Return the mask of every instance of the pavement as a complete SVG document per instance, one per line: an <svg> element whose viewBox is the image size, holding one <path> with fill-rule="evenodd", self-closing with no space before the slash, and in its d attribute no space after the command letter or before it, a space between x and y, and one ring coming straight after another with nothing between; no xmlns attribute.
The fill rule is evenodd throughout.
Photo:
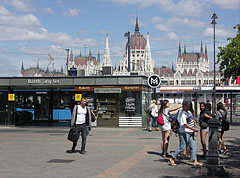
<svg viewBox="0 0 240 178"><path fill-rule="evenodd" d="M3 178L59 178L90 178L94 177L103 178L113 178L117 177L124 178L167 178L202 177L199 168L193 166L191 161L186 159L181 160L177 160L177 166L173 167L167 162L168 158L164 158L160 156L161 150L160 146L161 136L160 131L155 131L149 132L142 128L106 128L98 127L92 128L91 135L87 137L87 154L83 155L79 153L70 153L71 146L71 142L66 139L69 128L65 127L14 127L0 126L0 177ZM230 151L225 155L220 155L221 163L224 165L225 169L230 175L229 177L240 177L240 124L235 124L230 130L224 134L224 141ZM173 133L170 140L169 153L175 151L178 145L178 138ZM198 156L202 154L199 135L196 137L198 160L204 163L207 161ZM78 151L80 150L81 139L79 140Z"/></svg>

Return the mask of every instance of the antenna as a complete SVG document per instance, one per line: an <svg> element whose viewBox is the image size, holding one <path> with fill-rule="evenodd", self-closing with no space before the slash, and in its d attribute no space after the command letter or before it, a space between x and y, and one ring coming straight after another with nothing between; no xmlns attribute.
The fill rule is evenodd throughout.
<svg viewBox="0 0 240 178"><path fill-rule="evenodd" d="M50 59L49 58L50 62L48 63L48 67L52 62L53 69L52 69L54 72L54 59L51 55L51 54L48 53L48 55Z"/></svg>

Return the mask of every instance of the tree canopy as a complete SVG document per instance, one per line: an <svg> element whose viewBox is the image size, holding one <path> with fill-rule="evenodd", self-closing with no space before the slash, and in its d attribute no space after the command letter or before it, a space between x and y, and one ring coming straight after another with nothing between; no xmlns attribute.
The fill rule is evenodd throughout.
<svg viewBox="0 0 240 178"><path fill-rule="evenodd" d="M234 80L240 75L240 24L239 24L234 27L233 28L237 30L237 34L236 37L226 39L230 42L224 47L218 47L218 48L220 51L217 56L218 58L217 63L219 63L220 64L219 69L220 72L223 77L223 80L228 80L232 77L233 81Z"/></svg>

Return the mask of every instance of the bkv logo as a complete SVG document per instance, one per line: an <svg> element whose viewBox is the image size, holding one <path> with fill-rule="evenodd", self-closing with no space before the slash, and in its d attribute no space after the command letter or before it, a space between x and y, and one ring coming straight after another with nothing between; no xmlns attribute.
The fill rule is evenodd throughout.
<svg viewBox="0 0 240 178"><path fill-rule="evenodd" d="M155 74L154 74L148 77L148 85L152 88L156 88L160 85L161 81L159 76Z"/></svg>

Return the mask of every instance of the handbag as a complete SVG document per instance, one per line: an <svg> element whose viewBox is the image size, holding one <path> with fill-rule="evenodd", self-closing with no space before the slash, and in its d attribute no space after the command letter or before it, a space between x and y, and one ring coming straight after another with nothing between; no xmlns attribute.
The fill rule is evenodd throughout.
<svg viewBox="0 0 240 178"><path fill-rule="evenodd" d="M164 125L164 120L162 114L160 114L157 120L157 123L160 125Z"/></svg>
<svg viewBox="0 0 240 178"><path fill-rule="evenodd" d="M78 140L79 136L75 130L75 128L71 127L68 134L67 138L69 141L76 142ZM77 117L77 113L78 107L76 109L76 113L74 123L73 125L75 125Z"/></svg>
<svg viewBox="0 0 240 178"><path fill-rule="evenodd" d="M74 142L78 140L78 135L75 131L75 128L71 128L69 131L67 139L70 141Z"/></svg>

